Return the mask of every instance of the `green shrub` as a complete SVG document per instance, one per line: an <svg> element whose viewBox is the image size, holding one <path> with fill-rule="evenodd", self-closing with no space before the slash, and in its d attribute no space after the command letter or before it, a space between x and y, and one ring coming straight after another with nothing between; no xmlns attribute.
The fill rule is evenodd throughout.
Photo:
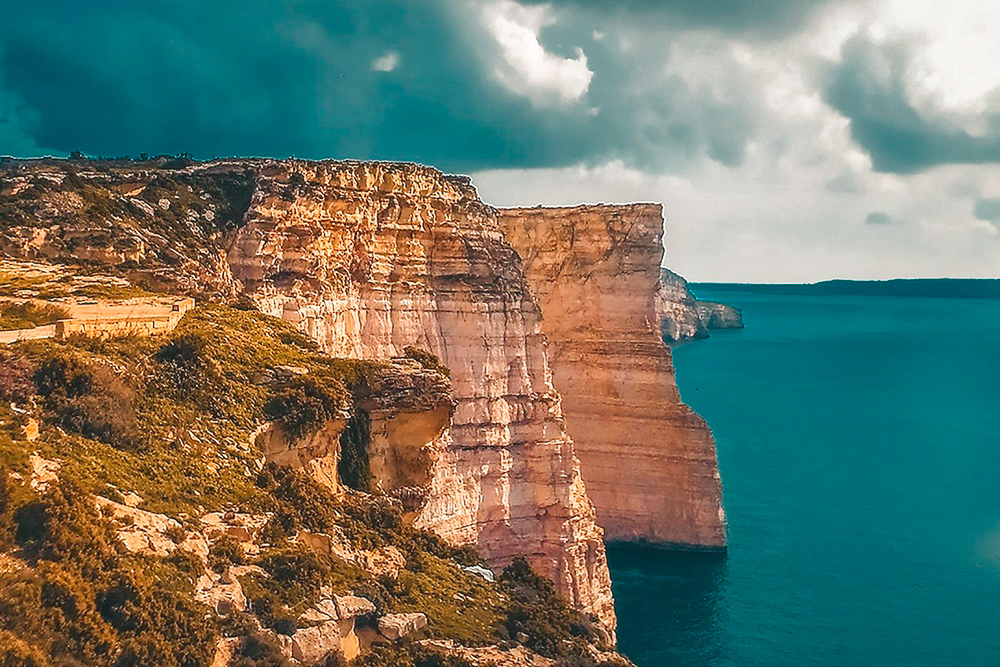
<svg viewBox="0 0 1000 667"><path fill-rule="evenodd" d="M172 560L157 561L120 554L111 524L96 511L92 498L67 480L60 480L40 497L22 493L17 501L7 503L4 512L15 526L15 535L29 566L0 574L0 630L31 644L57 664L190 666L204 664L211 660L217 631L205 607L194 601L190 573L179 569Z"/></svg>
<svg viewBox="0 0 1000 667"><path fill-rule="evenodd" d="M292 438L298 438L316 431L325 423L340 414L346 393L343 385L333 379L308 375L288 381L267 403L264 408L265 414L269 419L279 422Z"/></svg>
<svg viewBox="0 0 1000 667"><path fill-rule="evenodd" d="M38 326L53 324L59 320L69 318L69 312L60 305L48 303L39 303L30 301L22 302L0 302L0 330L29 329Z"/></svg>
<svg viewBox="0 0 1000 667"><path fill-rule="evenodd" d="M35 367L24 355L13 352L0 351L0 401L7 402L23 403L28 401L35 393L34 375Z"/></svg>
<svg viewBox="0 0 1000 667"><path fill-rule="evenodd" d="M277 643L270 636L255 632L245 637L236 650L227 667L288 667L292 664L283 654Z"/></svg>
<svg viewBox="0 0 1000 667"><path fill-rule="evenodd" d="M223 535L211 545L209 552L208 565L213 571L222 573L228 565L242 565L246 563L246 557L241 544L236 538L230 535Z"/></svg>
<svg viewBox="0 0 1000 667"><path fill-rule="evenodd" d="M404 347L404 356L418 362L426 368L435 370L450 378L450 369L442 363L438 357L431 352L410 346Z"/></svg>
<svg viewBox="0 0 1000 667"><path fill-rule="evenodd" d="M340 458L338 462L338 477L347 486L353 489L366 492L371 491L371 475L368 449L370 445L370 418L367 412L359 408L348 421L339 438L340 448Z"/></svg>
<svg viewBox="0 0 1000 667"><path fill-rule="evenodd" d="M557 595L552 581L535 573L524 558L518 556L503 572L500 578L501 587L508 595L510 599L505 626L511 637L526 636L525 646L544 656L551 658L587 657L586 642L599 643L600 637L592 622Z"/></svg>
<svg viewBox="0 0 1000 667"><path fill-rule="evenodd" d="M45 361L34 374L38 393L45 398L45 406L54 421L63 428L117 447L131 447L137 443L136 416L134 405L135 392L105 364L87 361L69 353L56 353Z"/></svg>
<svg viewBox="0 0 1000 667"><path fill-rule="evenodd" d="M473 663L456 656L447 656L407 639L403 639L390 643L373 644L370 652L350 663L356 667L472 667Z"/></svg>
<svg viewBox="0 0 1000 667"><path fill-rule="evenodd" d="M7 667L47 667L51 664L44 652L35 645L31 644L9 631L0 629L0 665Z"/></svg>

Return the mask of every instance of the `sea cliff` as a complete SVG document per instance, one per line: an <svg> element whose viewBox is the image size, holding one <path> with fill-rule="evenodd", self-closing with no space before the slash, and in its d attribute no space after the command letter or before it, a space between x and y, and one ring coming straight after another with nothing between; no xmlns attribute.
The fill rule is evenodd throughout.
<svg viewBox="0 0 1000 667"><path fill-rule="evenodd" d="M656 313L662 254L662 210L653 204L498 210L482 202L469 179L418 165L380 162L237 159L208 162L158 159L142 162L38 160L8 162L0 175L0 288L8 299L99 299L97 307L163 293L194 296L198 302L236 305L305 334L327 361L241 365L239 391L258 398L263 386L278 400L323 405L322 418L303 423L272 418L272 402L240 413L248 457L300 473L333 495L359 490L392 500L412 529L432 531L454 546L473 546L496 571L523 562L554 582L554 591L601 623L605 643L614 641L616 619L603 540L629 540L712 548L725 547L725 524L714 444L706 423L681 402ZM245 320L201 305L180 320L179 332L143 345L144 354L189 357L191 318L207 327L206 318ZM299 532L296 543L333 555L332 537ZM211 354L227 358L234 332L215 321L223 345ZM350 397L321 388L330 366ZM41 433L59 449L62 437L40 412ZM350 557L350 563L372 564L371 550ZM93 346L82 338L59 342L63 346ZM282 344L290 333L273 327Z"/></svg>
<svg viewBox="0 0 1000 667"><path fill-rule="evenodd" d="M503 210L500 217L508 238L524 259L525 273L541 304L556 388L561 392L567 425L583 467L583 476L607 539L718 548L726 545L725 520L714 440L706 423L680 400L669 349L661 340L654 318L654 301L659 283L663 227L662 208L657 203Z"/></svg>
<svg viewBox="0 0 1000 667"><path fill-rule="evenodd" d="M708 337L710 330L744 328L741 310L725 304L697 299L682 276L666 268L662 268L655 300L655 309L663 339L667 342L678 342L688 340L695 340Z"/></svg>

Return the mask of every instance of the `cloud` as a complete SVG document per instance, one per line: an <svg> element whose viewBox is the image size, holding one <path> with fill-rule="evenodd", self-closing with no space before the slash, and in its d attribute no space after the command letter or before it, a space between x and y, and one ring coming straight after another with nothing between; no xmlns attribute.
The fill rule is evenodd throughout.
<svg viewBox="0 0 1000 667"><path fill-rule="evenodd" d="M984 198L979 200L975 203L974 212L977 219L993 223L1000 223L1000 198Z"/></svg>
<svg viewBox="0 0 1000 667"><path fill-rule="evenodd" d="M373 61L371 66L373 71L382 72L391 72L397 68L400 61L399 54L394 51L387 51L386 53L380 56Z"/></svg>
<svg viewBox="0 0 1000 667"><path fill-rule="evenodd" d="M593 73L587 66L587 59L581 48L577 47L573 58L565 58L546 51L538 39L541 30L554 22L546 7L524 7L510 0L501 0L487 5L484 10L484 19L489 32L500 46L500 57L495 72L499 80L510 90L542 104L554 101L565 103L578 101L589 88Z"/></svg>
<svg viewBox="0 0 1000 667"><path fill-rule="evenodd" d="M161 6L114 0L86 4L64 2L58 9L22 2L7 10L0 28L0 95L18 100L26 119L17 151L81 151L94 155L191 152L197 156L254 155L414 160L457 172L494 167L555 167L617 159L644 169L679 170L706 155L725 164L739 164L757 130L756 93L751 82L742 80L725 43L706 48L698 36L635 29L627 53L616 38L594 41L591 17L502 0L487 5L450 0L301 0L291 3L250 0Z"/></svg>
<svg viewBox="0 0 1000 667"><path fill-rule="evenodd" d="M1000 162L1000 95L978 101L981 108L969 113L940 108L938 91L927 88L929 75L920 67L919 56L926 45L922 38L912 35L881 36L878 31L869 30L857 34L843 44L840 62L831 68L824 90L825 101L849 119L852 136L870 155L875 169L882 172L913 173L946 164L979 164ZM918 100L922 87L926 99Z"/></svg>

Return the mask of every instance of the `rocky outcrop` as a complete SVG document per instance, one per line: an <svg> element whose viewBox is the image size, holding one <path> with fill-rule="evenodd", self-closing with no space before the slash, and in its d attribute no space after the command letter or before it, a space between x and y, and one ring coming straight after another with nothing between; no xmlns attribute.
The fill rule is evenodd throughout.
<svg viewBox="0 0 1000 667"><path fill-rule="evenodd" d="M633 204L503 210L500 219L507 238L523 257L525 273L545 315L541 323L548 340L555 385L561 394L567 426L576 443L588 491L608 539L662 543L711 548L726 546L725 522L714 440L706 423L680 400L669 348L664 344L654 321L654 300L659 283L663 223L660 205Z"/></svg>
<svg viewBox="0 0 1000 667"><path fill-rule="evenodd" d="M742 314L739 309L721 303L698 300L689 289L687 281L681 276L666 268L662 268L658 287L655 298L655 311L663 339L668 342L677 342L687 340L694 340L707 337L711 329L743 328Z"/></svg>
<svg viewBox="0 0 1000 667"><path fill-rule="evenodd" d="M287 161L259 163L255 192L241 228L232 237L227 256L232 273L264 311L294 322L333 356L378 359L400 356L410 346L432 352L450 369L455 405L450 426L426 444L437 449L427 495L416 522L457 543L473 543L497 566L522 553L575 604L598 615L610 629L616 624L602 536L584 485L573 443L564 429L559 396L552 385L539 309L527 287L516 251L504 240L495 209L482 203L466 178L445 176L436 170L408 164ZM431 435L434 424L400 423L400 428ZM385 438L393 437L385 423Z"/></svg>
<svg viewBox="0 0 1000 667"><path fill-rule="evenodd" d="M395 640L407 636L424 628L427 626L427 619L425 614L421 613L396 613L394 614L388 614L378 619L377 625L379 633L388 640Z"/></svg>
<svg viewBox="0 0 1000 667"><path fill-rule="evenodd" d="M698 315L707 328L711 330L718 329L737 329L744 328L742 313L740 309L719 302L703 301L698 300L697 305Z"/></svg>
<svg viewBox="0 0 1000 667"><path fill-rule="evenodd" d="M314 664L332 652L337 652L346 660L353 660L360 652L360 643L355 630L355 617L374 613L376 608L373 603L365 598L349 596L336 596L322 600L300 617L300 622L314 625L296 631L290 641L290 657L304 664Z"/></svg>

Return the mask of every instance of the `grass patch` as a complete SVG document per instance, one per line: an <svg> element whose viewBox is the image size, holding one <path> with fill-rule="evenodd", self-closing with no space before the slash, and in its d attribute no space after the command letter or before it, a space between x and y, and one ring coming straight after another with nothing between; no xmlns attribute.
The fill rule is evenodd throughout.
<svg viewBox="0 0 1000 667"><path fill-rule="evenodd" d="M64 308L56 304L40 303L29 301L21 302L0 302L0 330L30 329L39 326L53 324L59 320L69 318L69 312Z"/></svg>

